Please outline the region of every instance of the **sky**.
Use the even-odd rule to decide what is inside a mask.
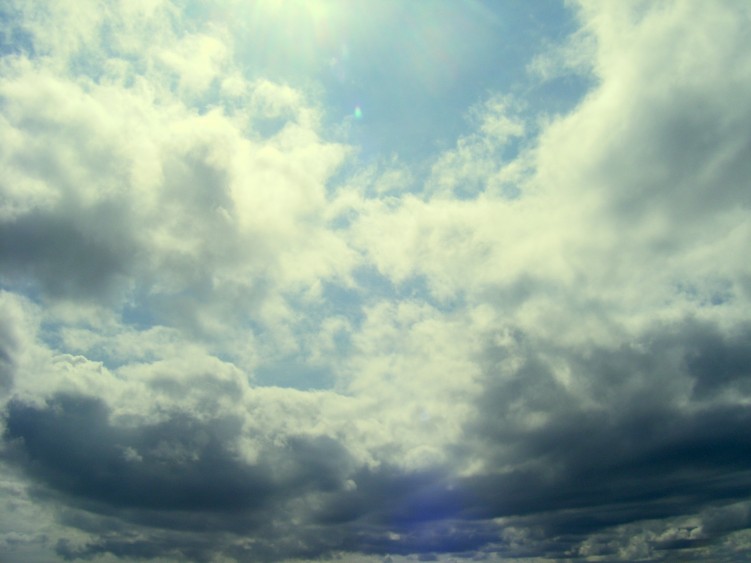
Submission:
[[[85,561],[403,563],[413,561],[737,561],[751,558],[751,58],[751,4],[742,1],[364,0],[4,0],[0,5],[0,560],[11,562]]]

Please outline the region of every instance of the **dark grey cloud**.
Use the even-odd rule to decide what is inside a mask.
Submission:
[[[318,558],[341,552],[404,555],[464,554],[501,553],[508,556],[575,557],[589,539],[599,553],[617,561],[624,546],[606,536],[626,526],[693,516],[704,523],[699,533],[685,537],[654,536],[645,540],[654,561],[674,553],[694,555],[749,525],[749,509],[751,482],[751,409],[741,402],[722,399],[727,389],[734,399],[748,395],[745,385],[751,363],[744,344],[751,333],[746,324],[724,329],[707,321],[689,320],[654,327],[633,341],[618,346],[554,351],[557,359],[564,356],[577,384],[567,387],[556,378],[549,360],[552,346],[518,330],[509,347],[489,346],[485,353],[485,380],[475,419],[465,430],[465,439],[453,448],[454,459],[481,459],[485,468],[469,476],[456,475],[450,466],[410,472],[393,465],[357,466],[341,444],[329,437],[290,437],[283,446],[266,446],[255,465],[242,460],[232,448],[241,431],[240,420],[229,417],[201,420],[184,413],[172,413],[160,423],[117,422],[101,399],[59,394],[42,406],[11,402],[6,413],[6,460],[28,473],[44,495],[67,508],[62,520],[99,538],[83,546],[60,542],[57,554],[71,560],[110,552],[126,559],[174,556],[206,561],[217,549],[232,557],[275,561],[289,557]],[[545,413],[545,421],[528,425],[528,414]],[[252,549],[235,541],[242,536],[254,538]],[[140,531],[138,542],[128,537],[130,526]],[[513,370],[503,363],[514,357]],[[513,536],[523,529],[523,540]]]
[[[67,560],[91,558],[107,552],[126,559],[173,557],[197,561],[210,560],[219,550],[241,559],[272,561],[294,556],[314,558],[342,550],[381,554],[394,546],[396,552],[441,551],[471,548],[478,533],[474,528],[461,533],[442,525],[435,529],[430,523],[458,513],[456,493],[446,493],[445,476],[435,472],[406,475],[395,468],[357,469],[344,448],[330,437],[289,436],[284,443],[266,447],[255,465],[242,460],[232,445],[240,434],[240,420],[231,417],[202,420],[186,413],[168,413],[162,422],[115,421],[109,407],[98,398],[59,393],[42,405],[13,401],[8,405],[5,417],[5,462],[33,479],[36,500],[55,505],[60,524],[87,532],[97,539],[81,545],[63,539],[54,546],[58,556]],[[393,528],[407,534],[397,542],[388,535]],[[240,537],[253,537],[253,547],[237,545]],[[358,484],[353,491],[346,481]]]
[[[41,406],[14,401],[9,404],[5,418],[6,461],[33,477],[38,495],[69,509],[62,517],[67,525],[80,528],[102,537],[78,555],[87,556],[100,551],[118,553],[132,549],[155,556],[175,550],[187,558],[193,543],[208,549],[217,542],[215,535],[248,533],[269,527],[270,518],[287,518],[285,504],[312,491],[324,493],[339,490],[343,485],[342,474],[350,465],[344,450],[332,440],[319,437],[290,437],[285,444],[268,450],[256,465],[243,461],[232,445],[240,430],[240,421],[232,418],[217,418],[205,421],[183,413],[172,413],[162,422],[143,424],[113,422],[109,408],[99,399],[77,395],[57,395]],[[143,528],[152,540],[136,545],[119,535],[124,523]],[[77,551],[63,542],[58,548],[69,558]],[[188,533],[208,536],[198,541],[190,541],[184,546]]]
[[[646,108],[634,110],[633,121],[625,135],[619,136],[617,145],[600,163],[602,176],[609,178],[606,184],[612,191],[612,203],[616,206],[621,220],[632,223],[648,214],[655,205],[679,222],[690,218],[696,221],[712,220],[713,215],[740,205],[751,206],[751,198],[745,188],[745,179],[751,171],[751,165],[746,157],[751,149],[751,143],[744,131],[744,126],[751,118],[751,106],[748,101],[735,98],[733,76],[726,76],[716,89],[688,94],[677,84],[674,91],[675,97],[657,102],[657,112],[653,100],[642,100]],[[727,111],[727,99],[733,99],[732,118]],[[684,228],[691,229],[691,223],[683,223]]]
[[[17,344],[17,340],[13,324],[7,321],[7,318],[0,320],[0,390],[4,391],[10,389],[12,386],[15,370],[15,361],[14,357]]]
[[[686,344],[685,361],[689,373],[694,379],[693,393],[699,399],[713,396],[723,391],[729,391],[747,396],[751,393],[751,325],[743,324],[726,337],[704,326],[699,327]]]
[[[11,441],[19,440],[15,452],[24,458],[23,465],[42,482],[67,495],[126,509],[189,511],[231,511],[241,509],[257,509],[268,499],[272,479],[267,469],[248,466],[234,459],[226,449],[225,441],[235,433],[237,421],[225,420],[202,424],[186,416],[176,416],[162,423],[133,428],[113,426],[108,419],[108,408],[100,401],[88,397],[59,395],[42,409],[14,401],[8,406],[6,437]]]
[[[653,328],[631,342],[619,346],[565,350],[517,333],[514,349],[493,347],[488,350],[485,392],[478,404],[477,423],[466,433],[477,441],[473,447],[485,449],[489,467],[507,467],[501,471],[488,471],[465,480],[461,485],[474,492],[476,517],[520,517],[524,527],[543,529],[545,538],[566,538],[566,552],[595,532],[623,524],[699,513],[708,507],[748,500],[751,487],[751,439],[747,431],[751,424],[751,409],[740,399],[747,396],[751,358],[746,351],[751,333],[746,323],[726,330],[707,322],[687,320]],[[555,377],[549,358],[565,358],[575,383],[568,387]],[[503,374],[503,363],[508,357],[523,358],[520,366]],[[529,413],[544,413],[544,421],[529,427],[525,421]],[[722,536],[708,527],[697,546]],[[726,391],[732,400],[718,399]],[[687,549],[692,542],[675,543]]]
[[[97,398],[60,393],[41,406],[14,401],[8,405],[5,420],[5,461],[22,470],[36,482],[38,497],[64,507],[59,518],[64,525],[80,528],[100,538],[81,547],[62,540],[55,549],[64,559],[89,558],[105,551],[127,559],[175,555],[193,560],[208,559],[218,547],[238,551],[224,535],[252,535],[258,543],[242,557],[272,560],[292,556],[315,557],[342,549],[381,554],[393,545],[396,552],[470,550],[479,532],[461,525],[432,527],[431,523],[457,515],[461,508],[457,490],[453,493],[440,472],[407,474],[394,468],[358,469],[338,442],[326,437],[288,437],[284,445],[266,448],[255,465],[241,460],[231,445],[240,433],[239,419],[221,418],[203,421],[184,413],[171,413],[165,421],[153,423],[114,422],[109,407]],[[400,542],[389,538],[392,528],[406,535]],[[147,538],[135,541],[129,535],[137,529]]]
[[[117,228],[120,213],[113,204],[91,212],[99,223],[110,225],[110,229],[98,228],[87,228],[86,221],[80,217],[69,217],[44,213],[31,213],[0,224],[0,274],[7,283],[22,284],[30,282],[38,284],[38,289],[53,297],[76,298],[84,301],[110,297],[119,289],[124,289],[125,275],[132,265],[136,252],[136,247],[125,227]]]

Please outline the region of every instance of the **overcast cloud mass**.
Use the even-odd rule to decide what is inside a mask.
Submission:
[[[9,562],[94,561],[355,561],[740,561],[751,555],[751,3],[733,0],[518,2],[451,1],[97,0],[5,0],[0,6],[0,558]]]

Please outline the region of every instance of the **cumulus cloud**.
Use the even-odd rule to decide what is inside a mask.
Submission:
[[[749,396],[751,392],[749,234],[748,149],[749,9],[737,3],[680,4],[578,2],[570,7],[578,27],[561,46],[548,46],[525,63],[533,81],[551,82],[569,73],[586,76],[591,89],[565,113],[540,115],[516,92],[479,92],[457,141],[418,163],[392,155],[370,160],[352,118],[336,124],[323,85],[307,82],[330,57],[331,27],[347,24],[335,2],[301,7],[307,25],[320,25],[303,39],[313,49],[295,64],[279,61],[285,72],[307,61],[305,81],[267,75],[274,53],[257,54],[264,68],[248,69],[239,55],[249,47],[238,14],[291,22],[292,14],[213,3],[203,8],[165,1],[60,3],[45,11],[18,0],[0,11],[0,381],[3,479],[0,488],[0,529],[0,555],[11,560],[133,560],[384,561],[524,558],[586,560],[731,560],[749,552]],[[432,62],[416,49],[394,76]],[[270,44],[297,46],[271,28],[262,30]],[[383,8],[372,21],[388,21],[400,12]]]

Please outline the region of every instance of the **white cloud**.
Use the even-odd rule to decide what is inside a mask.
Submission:
[[[117,303],[133,294],[159,296],[165,323],[190,323],[209,333],[219,330],[211,316],[257,309],[261,322],[274,324],[284,309],[285,292],[305,291],[319,279],[346,277],[356,258],[337,233],[326,230],[324,209],[326,204],[325,183],[346,156],[346,147],[322,141],[315,130],[314,111],[304,108],[304,97],[288,88],[265,82],[248,83],[249,106],[236,114],[217,109],[201,114],[167,92],[148,75],[129,89],[112,84],[66,79],[35,62],[13,62],[1,89],[5,100],[3,161],[9,172],[2,187],[8,204],[3,209],[6,228],[20,230],[17,245],[4,250],[6,263],[35,278],[45,291],[56,297],[107,296]],[[264,119],[270,109],[257,101],[286,91],[287,125],[269,140],[250,140],[245,133],[256,109]],[[57,252],[44,241],[45,235],[59,239],[62,248]],[[192,301],[202,303],[187,318],[182,314]],[[275,306],[259,305],[258,298],[265,294]],[[65,275],[50,269],[48,261],[67,270]]]
[[[223,64],[228,58],[227,46],[217,38],[202,34],[184,36],[177,45],[158,53],[157,58],[178,77],[178,92],[190,95],[199,95],[205,92],[211,85],[212,81],[216,79],[223,73]]]
[[[433,165],[427,187],[430,193],[450,197],[471,198],[485,192],[513,198],[517,195],[516,191],[509,193],[503,191],[503,185],[498,186],[498,178],[508,174],[504,165],[513,167],[514,155],[505,154],[510,143],[524,137],[526,130],[524,121],[513,113],[513,104],[497,95],[472,108],[469,115],[475,132],[459,138],[454,149],[444,152]]]

